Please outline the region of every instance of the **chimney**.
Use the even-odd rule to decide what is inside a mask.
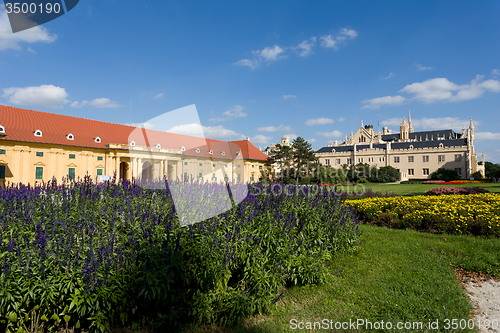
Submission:
[[[249,141],[250,141],[250,137],[246,137],[246,140]]]

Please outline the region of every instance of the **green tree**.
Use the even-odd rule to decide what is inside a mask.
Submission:
[[[459,175],[457,171],[448,169],[441,168],[431,174],[431,179],[436,180],[442,180],[447,182],[450,181],[457,180],[461,179],[461,176]]]
[[[485,174],[486,178],[490,178],[495,177],[495,178],[500,177],[500,164],[495,164],[491,162],[486,161],[485,164]]]
[[[295,169],[295,177],[298,182],[300,177],[304,177],[312,173],[319,165],[319,160],[314,151],[311,144],[301,137],[298,137],[292,141],[292,150],[293,166]]]
[[[293,153],[292,155],[293,147],[284,145],[278,144],[272,149],[271,148],[271,153],[267,161],[273,164],[275,163],[279,165],[280,169],[280,178],[284,181],[288,180],[290,171],[290,167],[292,166],[293,160]]]

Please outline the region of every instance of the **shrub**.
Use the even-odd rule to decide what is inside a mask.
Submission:
[[[378,171],[378,174],[374,177],[372,181],[375,182],[383,183],[390,182],[395,182],[399,180],[400,180],[400,174],[398,170],[390,166],[383,166],[385,167],[381,167]]]
[[[457,171],[448,169],[441,168],[431,174],[431,179],[434,180],[441,180],[447,182],[461,179],[461,178]]]
[[[472,172],[471,177],[475,179],[473,180],[482,180],[483,178],[483,174],[482,176],[481,172],[478,171],[473,173]]]

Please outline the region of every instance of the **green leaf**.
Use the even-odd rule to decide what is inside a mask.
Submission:
[[[66,315],[64,317],[65,322],[68,323],[70,321],[71,317],[72,316]]]
[[[11,322],[17,322],[17,314],[15,313],[10,313],[7,318],[9,318],[7,319]]]

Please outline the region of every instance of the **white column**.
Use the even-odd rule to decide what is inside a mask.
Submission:
[[[139,158],[137,160],[137,179],[140,180],[138,179],[142,178],[142,160],[143,159]]]
[[[117,182],[119,181],[120,177],[120,157],[116,156],[115,159],[115,166],[116,178]]]

